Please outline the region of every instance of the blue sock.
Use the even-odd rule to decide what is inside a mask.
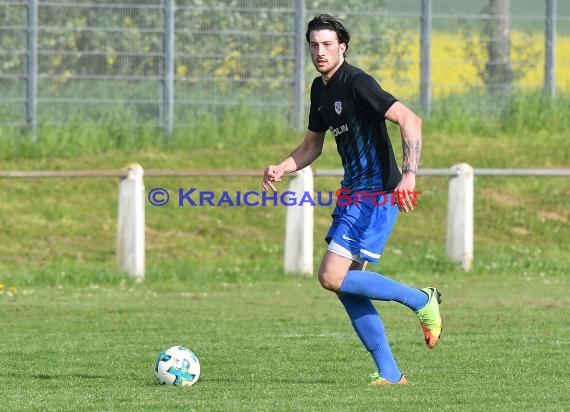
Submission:
[[[383,323],[374,306],[369,299],[354,295],[343,294],[339,294],[339,298],[351,320],[353,326],[356,332],[364,346],[370,353],[377,367],[379,375],[391,382],[397,382],[401,376],[401,372],[397,366],[389,345],[384,328]]]
[[[385,301],[396,301],[416,311],[424,307],[428,301],[428,295],[424,292],[395,281],[382,275],[372,272],[354,270],[349,271],[340,287],[339,292],[362,296],[371,299]]]

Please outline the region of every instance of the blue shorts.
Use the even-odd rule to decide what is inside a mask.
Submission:
[[[358,257],[371,263],[375,263],[379,260],[389,236],[393,230],[399,211],[398,205],[393,205],[389,202],[382,202],[381,198],[353,201],[346,205],[337,205],[332,214],[333,222],[325,238],[326,242],[330,243],[332,239],[336,244],[348,250],[353,256]]]

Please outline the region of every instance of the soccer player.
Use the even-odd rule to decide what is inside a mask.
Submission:
[[[332,214],[332,224],[325,238],[328,246],[319,269],[318,279],[323,288],[336,293],[345,309],[361,342],[370,353],[377,367],[371,385],[406,384],[406,379],[397,366],[389,345],[382,321],[371,300],[395,301],[409,307],[418,316],[427,347],[434,348],[443,329],[439,310],[440,292],[434,287],[415,289],[377,273],[364,270],[368,262],[376,263],[379,259],[400,211],[407,213],[413,211],[415,201],[413,194],[421,149],[421,119],[407,107],[386,91],[368,74],[345,61],[345,55],[349,46],[350,35],[342,23],[330,15],[323,14],[313,18],[308,24],[306,35],[313,64],[320,75],[312,82],[308,129],[302,142],[279,164],[265,168],[262,185],[265,190],[276,190],[275,184],[286,174],[299,170],[310,164],[321,154],[326,131],[330,130],[335,139],[344,170],[342,184],[343,194],[351,193],[351,202],[338,202]],[[403,147],[402,173],[398,168],[384,119],[399,124]],[[380,199],[385,193],[398,196],[397,202]]]

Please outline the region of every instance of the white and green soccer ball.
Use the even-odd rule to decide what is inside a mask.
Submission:
[[[198,381],[200,374],[200,364],[197,356],[193,351],[185,347],[176,345],[166,349],[159,354],[156,360],[154,370],[156,378],[159,384],[167,384],[181,386],[192,386]]]

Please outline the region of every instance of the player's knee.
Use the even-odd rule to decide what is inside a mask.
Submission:
[[[319,272],[318,279],[320,284],[323,288],[333,292],[338,292],[342,283],[343,276],[338,275],[333,272],[326,270],[326,268],[322,268]]]

